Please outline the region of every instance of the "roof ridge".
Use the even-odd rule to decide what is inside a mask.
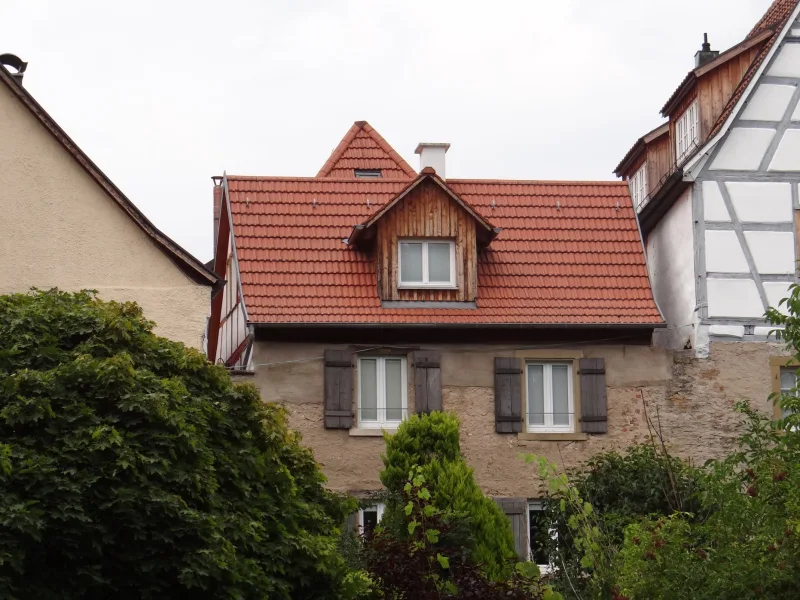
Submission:
[[[416,177],[417,173],[408,164],[377,131],[366,121],[356,121],[350,128],[317,174],[316,178],[326,178],[347,151],[360,132],[367,134],[388,156],[405,175],[410,178]]]

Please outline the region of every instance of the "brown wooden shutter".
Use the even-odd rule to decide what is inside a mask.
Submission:
[[[429,351],[415,351],[413,355],[415,384],[415,410],[419,414],[442,410],[441,373],[440,364],[440,353]]]
[[[325,350],[324,355],[324,417],[325,427],[331,429],[348,429],[352,427],[353,421],[353,401],[352,397],[353,389],[353,373],[352,356],[350,352],[338,350]]]
[[[521,392],[522,360],[517,358],[507,358],[495,357],[495,399],[496,433],[518,433],[522,431]]]
[[[527,500],[522,498],[495,498],[495,500],[509,518],[511,522],[511,526],[514,539],[515,552],[520,560],[527,560],[529,544],[528,539],[529,533],[527,523]]]
[[[605,363],[603,358],[586,358],[579,361],[580,386],[581,390],[581,413],[582,431],[586,433],[607,433],[607,403],[606,386]]]

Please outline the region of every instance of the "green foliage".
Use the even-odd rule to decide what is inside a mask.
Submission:
[[[603,536],[599,543],[613,554],[622,546],[625,528],[645,515],[666,516],[677,510],[698,513],[702,510],[697,495],[701,477],[700,471],[688,463],[668,454],[654,444],[635,444],[624,452],[610,451],[597,454],[578,468],[570,470],[567,475],[559,474],[546,464],[540,464],[540,473],[558,487],[550,492],[554,501],[545,504],[549,520],[559,535],[555,539],[548,535],[541,536],[552,541],[548,550],[553,562],[558,568],[551,576],[554,585],[569,597],[590,594],[589,587],[610,590],[616,579],[615,573],[608,568],[605,577],[596,572],[591,580],[585,577],[587,559],[580,547],[583,538],[580,534],[575,538],[569,524],[570,518],[582,516],[585,502],[592,507],[591,525],[598,528]],[[570,499],[581,499],[574,503]]]
[[[446,513],[448,518],[465,522],[468,531],[465,543],[469,545],[472,560],[482,565],[488,575],[498,580],[508,576],[511,562],[515,557],[513,536],[508,518],[493,500],[485,496],[475,480],[473,472],[460,453],[458,418],[452,414],[436,412],[430,415],[414,416],[400,425],[396,434],[386,436],[386,452],[383,458],[385,468],[381,473],[381,480],[394,498],[402,491],[411,469],[420,466],[423,477],[429,482],[432,503],[435,508]],[[390,499],[384,518],[388,524],[397,522],[399,506]]]
[[[310,452],[301,446],[298,436],[287,429],[283,410],[263,403],[252,385],[233,386],[223,368],[210,365],[201,353],[155,336],[136,304],[99,301],[89,292],[70,294],[54,291],[0,297],[0,597],[9,599],[136,598],[328,598],[345,596],[352,583],[336,550],[337,529],[352,506],[323,489],[324,479]]]
[[[697,599],[795,598],[800,587],[800,432],[779,433],[768,420],[745,404],[736,406],[746,416],[746,430],[741,438],[739,450],[723,460],[711,462],[706,467],[701,496],[704,509],[709,509],[707,518],[699,520],[692,514],[677,512],[667,519],[647,519],[627,529],[624,546],[618,560],[619,582],[622,593],[633,598],[664,599],[685,596],[690,590]]]
[[[432,505],[433,496],[422,466],[413,466],[402,488],[400,502],[407,535],[400,536],[380,526],[373,537],[364,540],[364,555],[370,579],[375,582],[384,598],[391,600],[409,599],[422,600],[437,600],[448,598],[491,600],[562,600],[561,596],[542,583],[536,565],[518,563],[502,581],[492,581],[471,558],[468,549],[459,544],[451,544],[446,541],[454,539],[451,529],[456,523],[451,514]]]

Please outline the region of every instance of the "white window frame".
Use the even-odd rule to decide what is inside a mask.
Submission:
[[[532,561],[533,557],[531,550],[530,527],[530,515],[531,511],[538,512],[544,512],[544,505],[542,501],[529,501],[527,507],[526,518],[528,538],[527,552],[528,552],[527,560]],[[537,563],[541,574],[546,575],[553,572],[555,569],[551,562],[544,564]],[[558,539],[557,529],[554,527],[550,527],[550,535],[551,539],[556,540]]]
[[[679,164],[685,159],[698,144],[700,135],[699,124],[699,109],[698,102],[696,99],[676,121],[675,129],[676,147],[676,163]]]
[[[401,422],[406,419],[408,410],[408,395],[407,360],[405,356],[390,355],[386,356],[367,356],[359,357],[358,362],[357,384],[358,396],[357,401],[358,427],[368,429],[396,429]],[[377,420],[362,420],[361,415],[361,369],[363,360],[376,360],[377,396]],[[386,420],[385,370],[386,360],[399,360],[401,364],[401,420]]]
[[[649,199],[648,196],[648,177],[647,168],[648,164],[646,161],[640,169],[639,168],[633,176],[629,178],[629,186],[635,209],[638,211],[642,209]]]
[[[449,239],[433,238],[404,238],[398,240],[397,250],[398,264],[398,289],[418,289],[422,288],[431,289],[457,289],[455,258],[455,242]],[[448,244],[450,252],[450,277],[448,282],[429,282],[429,275],[428,247],[429,243],[440,244]],[[423,281],[419,282],[404,282],[402,279],[402,258],[401,245],[405,243],[418,243],[422,244],[422,275]]]
[[[575,429],[574,377],[574,367],[573,362],[561,361],[525,361],[525,416],[527,433],[574,433]],[[569,421],[568,425],[555,425],[553,417],[552,369],[554,365],[567,367],[568,397],[568,403]],[[529,408],[528,403],[529,395],[528,366],[543,366],[544,388],[544,424],[530,424],[529,419]]]
[[[371,506],[359,509],[358,514],[358,527],[360,535],[364,535],[364,511],[372,512],[374,510],[377,514],[377,524],[380,524],[385,510],[385,505],[382,503],[377,503]]]
[[[798,389],[798,384],[800,384],[800,377],[797,372],[798,368],[794,366],[786,366],[780,367],[779,376],[781,396],[791,396],[798,395],[800,392]],[[795,377],[795,386],[791,388],[784,388],[782,384],[783,378],[783,374],[788,371],[792,373]],[[789,414],[786,410],[781,407],[780,410],[781,418],[785,419]]]

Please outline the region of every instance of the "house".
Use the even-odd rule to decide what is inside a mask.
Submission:
[[[648,267],[655,298],[665,317],[668,328],[656,332],[654,340],[657,346],[675,350],[690,349],[694,356],[706,360],[708,372],[736,364],[754,380],[768,372],[768,384],[756,386],[739,378],[718,381],[728,395],[762,400],[769,392],[793,387],[794,369],[785,368],[786,360],[764,315],[767,306],[777,306],[796,280],[798,187],[800,177],[800,8],[797,0],[775,0],[744,40],[724,52],[712,51],[707,36],[695,57],[694,66],[663,106],[660,114],[668,120],[636,141],[614,172],[629,183],[646,247]]]
[[[521,555],[528,545],[526,520],[541,509],[538,473],[518,461],[518,452],[530,451],[573,465],[600,450],[623,446],[647,436],[644,402],[659,403],[665,397],[673,365],[672,354],[651,347],[652,333],[665,325],[651,294],[642,244],[628,188],[624,182],[559,182],[450,179],[446,171],[447,144],[419,144],[420,171],[415,171],[367,122],[356,122],[315,177],[257,177],[226,175],[215,178],[216,273],[228,283],[212,305],[208,356],[259,386],[263,399],[287,406],[290,426],[303,434],[334,489],[362,493],[380,489],[382,430],[392,431],[407,415],[442,409],[455,412],[462,421],[462,449],[486,492],[499,499],[515,521]],[[365,527],[379,519],[379,506],[361,516]],[[690,445],[697,432],[689,428],[685,437]]]
[[[28,291],[32,287],[47,289],[55,287],[65,290],[95,289],[105,300],[136,301],[141,305],[147,318],[157,322],[157,333],[202,350],[212,290],[221,283],[217,276],[153,225],[78,147],[22,85],[27,65],[14,55],[0,55],[0,211],[4,215],[0,222],[0,294]]]

